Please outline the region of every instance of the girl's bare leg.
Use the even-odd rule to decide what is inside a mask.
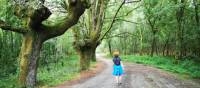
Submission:
[[[119,83],[122,83],[122,76],[119,76]]]
[[[116,82],[119,83],[119,76],[115,76]]]

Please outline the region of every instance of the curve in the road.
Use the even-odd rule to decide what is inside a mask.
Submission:
[[[123,77],[122,85],[117,85],[114,80],[114,78],[112,75],[112,69],[113,71],[112,64],[113,66],[112,60],[108,59],[105,59],[105,57],[101,55],[97,55],[98,58],[106,64],[105,70],[98,74],[96,76],[89,79],[84,82],[71,86],[70,88],[200,88],[200,84],[195,82],[191,80],[181,80],[175,75],[173,75],[168,72],[160,70],[156,68],[150,67],[140,64],[129,63],[125,63],[125,73]]]

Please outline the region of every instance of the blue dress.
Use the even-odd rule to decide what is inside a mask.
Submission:
[[[111,73],[115,76],[122,76],[120,75],[124,74],[124,72],[121,65],[114,65],[113,68],[113,73]]]

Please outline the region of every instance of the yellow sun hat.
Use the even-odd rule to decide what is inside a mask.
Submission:
[[[120,51],[116,50],[113,52],[113,56],[119,56],[119,52]]]

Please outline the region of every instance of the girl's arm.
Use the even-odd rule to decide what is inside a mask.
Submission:
[[[121,60],[121,65],[123,70],[124,70],[124,66]]]

